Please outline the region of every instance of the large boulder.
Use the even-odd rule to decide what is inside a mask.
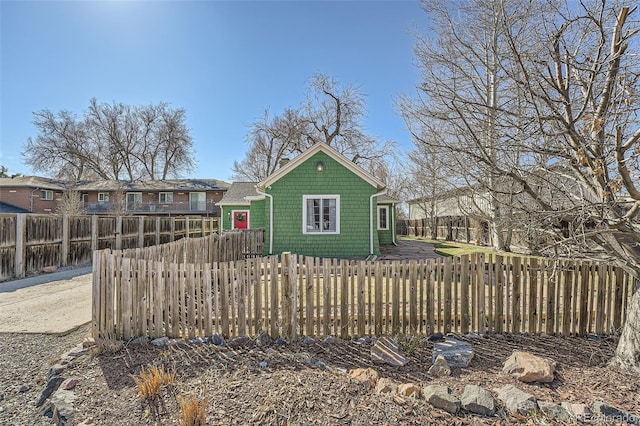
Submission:
[[[446,360],[449,367],[468,367],[473,357],[473,349],[471,344],[454,339],[447,336],[443,342],[438,342],[434,344],[434,350],[432,360],[434,364],[438,356],[443,356]]]
[[[556,366],[556,362],[546,358],[539,357],[527,352],[518,351],[514,351],[510,357],[505,362],[503,368],[503,372],[510,375],[523,382],[536,382],[549,383],[554,380],[554,374]]]
[[[404,366],[409,362],[407,358],[403,356],[400,352],[399,344],[391,338],[385,336],[378,339],[377,340],[371,349],[371,361],[378,363],[385,363],[394,366]]]
[[[462,409],[469,412],[486,416],[494,416],[496,412],[496,406],[495,401],[490,392],[479,386],[473,385],[466,385],[460,399]]]
[[[550,402],[538,401],[538,406],[540,410],[548,420],[555,420],[559,422],[566,423],[570,423],[576,419],[573,415],[565,406],[558,404]]]

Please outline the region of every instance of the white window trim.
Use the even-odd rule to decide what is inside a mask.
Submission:
[[[169,192],[163,191],[164,192],[159,192],[158,200],[160,204],[168,204],[173,203],[173,192]],[[171,194],[170,195],[171,200],[168,201],[166,200],[167,194]],[[163,195],[165,196],[165,200],[163,202],[161,199]]]
[[[41,200],[52,201],[53,199],[53,190],[41,190],[41,194],[40,196]],[[43,196],[44,194],[44,198]]]
[[[206,195],[206,191],[192,191],[194,192],[189,192],[189,210],[192,211],[205,211],[207,202]],[[203,194],[204,196],[203,200],[201,201],[195,201],[198,203],[202,203],[204,204],[204,208],[195,210],[190,207],[192,207],[192,203],[194,202],[192,198],[195,194]]]
[[[305,235],[336,235],[340,234],[340,194],[318,194],[316,195],[303,195],[302,222],[302,233]],[[336,231],[307,231],[307,199],[336,199]]]
[[[377,229],[380,230],[389,230],[389,206],[385,205],[379,205],[381,206],[377,206]],[[386,227],[380,227],[380,220],[382,212],[383,210],[386,217]]]
[[[98,192],[97,197],[99,203],[105,203],[109,202],[109,193],[107,192]],[[102,200],[101,198],[102,195]]]
[[[247,217],[246,216],[247,225],[247,229],[251,229],[250,222],[250,210],[248,209],[244,209],[240,210],[232,210],[231,213],[231,230],[232,230],[236,229],[234,225],[235,225],[235,217],[236,213],[241,212],[246,213]]]

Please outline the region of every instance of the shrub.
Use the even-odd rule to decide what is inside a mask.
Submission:
[[[206,421],[206,414],[207,398],[200,400],[196,398],[188,397],[190,398],[180,398],[179,404],[181,415],[181,425],[186,426],[204,426]]]

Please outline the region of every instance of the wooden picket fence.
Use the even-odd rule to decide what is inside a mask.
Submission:
[[[190,338],[208,336],[218,332],[227,337],[256,334],[261,330],[290,339],[300,335],[317,336],[335,335],[343,338],[388,334],[431,334],[435,332],[480,333],[542,333],[562,335],[617,334],[624,323],[634,284],[633,278],[622,269],[605,263],[581,261],[552,261],[523,257],[510,257],[476,254],[469,256],[418,261],[369,262],[305,257],[285,253],[281,256],[257,257],[236,261],[193,262],[157,261],[127,257],[121,252],[102,251],[94,255],[93,335],[128,339],[136,336]]]

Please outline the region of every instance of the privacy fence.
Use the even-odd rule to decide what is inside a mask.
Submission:
[[[218,231],[218,218],[204,217],[127,216],[80,215],[76,216],[61,215],[9,214],[1,214],[0,219],[0,281],[16,277],[21,277],[38,272],[48,266],[65,266],[91,262],[93,250],[110,249],[123,249],[150,246],[174,241],[186,237],[200,237]]]
[[[262,329],[274,337],[294,338],[299,335],[335,335],[344,338],[360,336],[403,333],[428,335],[434,332],[483,333],[520,332],[574,335],[618,333],[625,319],[627,304],[632,294],[633,280],[624,270],[604,263],[563,261],[553,262],[530,258],[474,255],[457,258],[417,261],[374,262],[311,258],[286,253],[281,256],[225,261],[230,257],[245,257],[246,247],[226,258],[208,249],[187,248],[187,244],[195,244],[196,240],[185,241],[184,252],[163,261],[122,251],[97,251],[94,258],[93,335],[127,339],[141,335],[192,338],[220,333],[226,337],[257,334]],[[212,242],[196,242],[202,247]],[[191,258],[191,252],[204,254]],[[184,258],[194,260],[187,263],[180,262]]]

